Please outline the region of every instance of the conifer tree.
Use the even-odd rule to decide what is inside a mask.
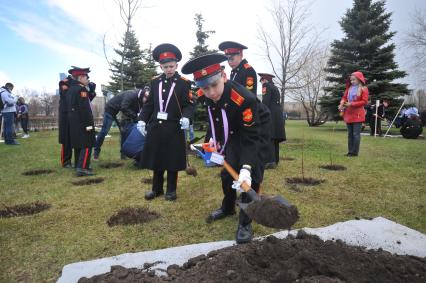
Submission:
[[[386,12],[385,5],[385,1],[359,0],[354,0],[352,8],[347,10],[340,22],[341,27],[345,35],[343,39],[334,41],[331,45],[331,54],[328,64],[327,70],[330,74],[327,79],[333,85],[324,89],[330,93],[321,99],[321,104],[324,110],[328,112],[330,118],[339,119],[337,107],[345,89],[345,85],[349,75],[355,71],[362,71],[366,77],[371,100],[373,104],[376,99],[390,98],[393,109],[398,108],[399,100],[397,98],[408,93],[407,85],[394,82],[397,79],[403,78],[407,75],[404,71],[400,71],[395,60],[395,44],[390,41],[396,33],[389,31],[392,13]]]

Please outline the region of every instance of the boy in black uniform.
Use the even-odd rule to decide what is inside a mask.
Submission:
[[[150,200],[155,198],[163,194],[164,173],[167,169],[167,191],[164,198],[169,201],[174,201],[177,197],[177,193],[176,195],[178,171],[185,170],[186,166],[186,143],[183,129],[189,129],[189,118],[192,116],[191,87],[190,81],[180,76],[177,71],[177,63],[181,60],[182,56],[180,50],[175,46],[171,44],[162,44],[153,49],[153,57],[159,64],[164,73],[152,80],[150,88],[151,92],[144,106],[137,127],[144,136],[146,133],[146,139],[143,151],[141,157],[141,167],[154,170],[153,179],[152,190],[145,194],[145,199]]]
[[[70,84],[72,80],[72,76],[70,75],[64,79],[59,82],[59,92],[60,96],[59,101],[59,109],[58,113],[59,118],[58,125],[58,134],[59,142],[61,145],[61,166],[64,168],[72,168],[71,160],[72,158],[72,150],[68,114],[67,100],[66,96],[69,89]]]
[[[247,49],[247,47],[239,43],[230,41],[226,41],[219,44],[219,49],[224,52],[227,57],[229,66],[232,68],[230,79],[233,81],[237,82],[249,90],[256,95],[257,89],[257,75],[255,71],[251,65],[249,65],[246,59],[243,59],[243,49]]]
[[[83,176],[90,176],[95,174],[90,169],[90,163],[92,147],[95,145],[95,133],[93,116],[90,104],[90,100],[94,98],[94,87],[89,89],[89,78],[88,73],[90,72],[89,68],[83,68],[73,67],[75,68],[68,70],[74,80],[71,80],[69,89],[66,95],[67,103],[71,145],[73,149],[74,147],[76,174],[78,177]]]
[[[221,207],[209,215],[207,222],[215,221],[235,213],[236,192],[233,188],[237,189],[242,182],[248,183],[254,190],[258,191],[263,176],[262,163],[259,150],[260,142],[259,132],[260,118],[258,111],[258,102],[255,95],[239,84],[228,80],[221,68],[220,63],[228,59],[225,55],[218,54],[211,54],[196,58],[186,63],[181,70],[186,74],[193,73],[197,86],[201,88],[205,98],[209,119],[209,131],[213,141],[212,144],[216,151],[215,156],[218,160],[224,159],[235,169],[240,170],[238,182],[233,187],[233,179],[224,169],[221,173],[222,186],[224,197]],[[251,226],[251,220],[241,209],[239,217],[239,223],[236,238],[237,243],[245,243],[251,241],[253,234]],[[246,193],[242,193],[242,202],[245,203],[250,201]]]
[[[271,152],[270,157],[266,165],[266,169],[272,169],[276,167],[279,162],[279,143],[286,140],[284,120],[282,108],[280,102],[280,94],[278,88],[274,84],[272,79],[275,77],[274,75],[265,73],[259,73],[260,78],[261,77],[260,81],[262,84],[262,103],[267,106],[270,111],[271,115],[271,142]]]

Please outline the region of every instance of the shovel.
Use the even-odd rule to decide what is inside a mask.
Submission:
[[[242,190],[246,193],[252,201],[249,203],[239,203],[239,207],[252,219],[261,225],[272,228],[289,229],[296,223],[299,217],[297,207],[291,204],[281,196],[259,196],[247,183],[243,182],[241,185]],[[225,169],[231,175],[234,180],[238,180],[239,176],[238,174],[227,161],[224,161],[223,165]]]

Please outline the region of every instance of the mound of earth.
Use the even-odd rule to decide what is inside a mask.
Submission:
[[[120,210],[110,217],[107,223],[110,226],[123,225],[140,224],[152,221],[160,217],[161,216],[157,212],[151,211],[147,208],[143,207],[129,207]]]
[[[7,206],[3,204],[4,209],[0,211],[0,217],[11,217],[29,215],[35,214],[48,209],[52,206],[50,204],[38,201],[35,201],[37,202],[20,204],[12,206]]]
[[[262,241],[256,241],[243,245],[238,245],[211,252],[191,259],[181,266],[172,265],[167,268],[167,276],[156,276],[153,270],[148,271],[133,268],[129,269],[119,266],[112,267],[111,272],[89,278],[81,278],[78,282],[82,283],[95,282],[149,282],[153,283],[172,282],[255,282],[270,283],[287,282],[316,283],[371,282],[410,282],[414,283],[426,282],[426,258],[420,258],[413,256],[394,255],[382,250],[367,250],[363,248],[349,246],[340,241],[322,241],[316,236],[310,236],[301,230],[296,237],[289,237],[283,240],[271,236]]]
[[[312,178],[311,177],[307,178],[294,177],[292,178],[286,178],[286,182],[289,184],[296,184],[312,186],[318,185],[326,181],[324,180],[323,180]]]
[[[85,179],[74,181],[72,183],[73,185],[78,186],[88,185],[101,183],[102,182],[104,181],[104,178],[100,177],[96,178],[91,178]]]
[[[328,170],[337,171],[341,171],[346,170],[346,167],[341,165],[337,165],[333,164],[334,165],[325,165],[319,166],[320,168]]]
[[[196,177],[197,175],[197,171],[195,167],[188,165],[185,170],[187,175]]]
[[[22,175],[29,176],[36,175],[49,174],[54,172],[53,170],[49,169],[35,169],[31,170],[28,170],[23,172]]]
[[[100,169],[101,168],[105,168],[106,169],[122,167],[124,164],[120,162],[106,162],[108,163],[103,163],[99,164]]]

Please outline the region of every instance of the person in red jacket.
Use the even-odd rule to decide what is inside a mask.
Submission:
[[[350,79],[350,84],[348,81],[346,89],[338,107],[339,111],[343,113],[343,117],[348,129],[348,152],[346,155],[351,157],[358,156],[360,144],[362,123],[365,122],[365,111],[364,107],[368,101],[368,89],[366,86],[366,81],[362,72],[358,71],[351,74]]]

